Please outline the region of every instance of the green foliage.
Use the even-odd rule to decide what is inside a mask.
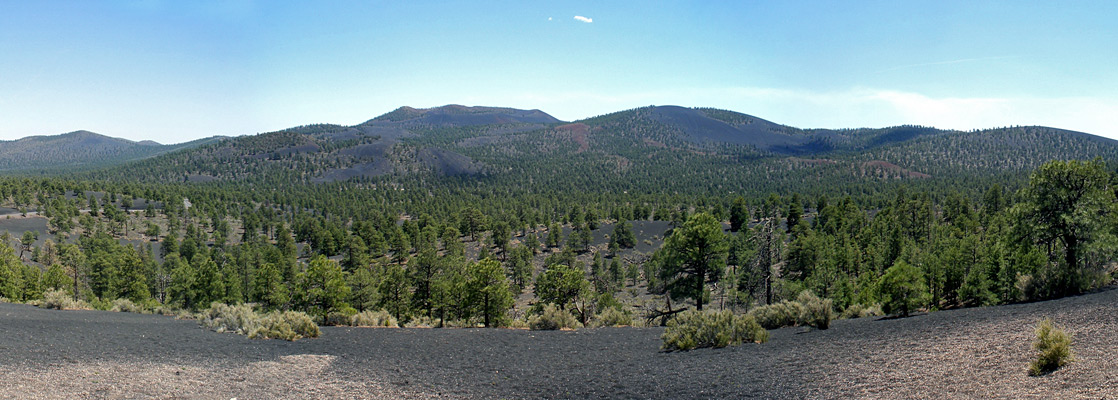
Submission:
[[[0,297],[4,297],[14,301],[22,301],[24,296],[23,263],[15,253],[6,240],[0,240]]]
[[[1038,323],[1035,331],[1036,339],[1033,344],[1033,348],[1038,352],[1037,358],[1030,363],[1029,374],[1033,376],[1040,376],[1053,372],[1074,360],[1074,356],[1071,350],[1071,336],[1062,329],[1055,326],[1051,320],[1047,318]]]
[[[749,211],[743,197],[739,196],[734,200],[730,210],[730,228],[731,232],[739,232],[743,227],[747,227],[749,216]]]
[[[661,259],[661,279],[666,283],[666,287],[673,298],[691,297],[696,301],[696,310],[701,310],[706,293],[705,288],[706,283],[716,283],[721,278],[728,254],[729,247],[720,222],[708,213],[697,213],[689,218],[682,227],[675,230],[659,251]]]
[[[1042,246],[1059,246],[1064,256],[1059,260],[1050,260],[1059,266],[1047,276],[1045,283],[1048,287],[1041,291],[1048,297],[1060,296],[1082,292],[1090,287],[1090,272],[1101,267],[1102,263],[1114,256],[1116,239],[1112,228],[1108,229],[1108,224],[1112,226],[1118,200],[1111,185],[1113,174],[1109,173],[1100,159],[1088,162],[1076,161],[1051,161],[1041,166],[1030,176],[1028,186],[1020,192],[1024,201],[1014,206],[1014,214],[1021,223],[1021,229],[1029,240]],[[1090,252],[1102,252],[1104,256],[1086,260],[1083,258]]]
[[[43,278],[43,288],[47,290],[67,289],[73,286],[72,278],[67,275],[64,268],[61,264],[55,263],[56,264],[51,264]]]
[[[623,311],[615,307],[605,307],[600,309],[601,311],[595,315],[590,325],[592,327],[633,326],[633,316],[629,313]]]
[[[330,311],[337,311],[349,306],[345,301],[350,294],[350,287],[346,285],[344,273],[337,262],[328,259],[322,255],[317,255],[309,264],[305,273],[299,275],[298,285],[301,296],[300,303],[303,310],[311,314],[324,318]]]
[[[636,239],[631,222],[627,221],[619,221],[615,226],[610,238],[612,243],[616,243],[619,248],[628,249],[635,247],[636,243]]]
[[[750,342],[763,343],[768,340],[768,333],[751,315],[734,315],[731,311],[725,310],[718,312],[687,311],[680,314],[668,322],[668,326],[661,338],[663,343],[661,349],[666,351],[689,350],[710,347],[718,348]]]
[[[538,276],[535,286],[535,295],[541,302],[553,304],[564,310],[577,297],[586,293],[589,288],[589,283],[586,278],[583,270],[560,264],[550,266]]]
[[[887,314],[896,314],[905,317],[921,306],[926,305],[931,298],[921,272],[917,269],[903,260],[898,260],[893,266],[886,270],[883,276],[878,281],[878,291],[881,297],[883,311]]]
[[[533,255],[532,249],[526,244],[510,249],[507,262],[507,273],[510,281],[515,287],[517,295],[528,285],[531,278],[533,267],[532,263]]]
[[[380,307],[389,310],[398,320],[403,318],[409,311],[412,293],[409,289],[408,278],[406,269],[402,265],[394,264],[385,267],[380,279],[379,291]]]
[[[507,311],[512,307],[514,300],[503,270],[497,261],[490,259],[486,259],[468,265],[466,269],[467,279],[465,283],[465,289],[468,295],[469,308],[475,313],[481,315],[485,327],[504,325],[507,321]]]
[[[530,330],[549,330],[572,329],[582,328],[583,326],[571,313],[561,308],[559,308],[551,304],[546,304],[538,315],[533,315],[528,318],[528,325]]]

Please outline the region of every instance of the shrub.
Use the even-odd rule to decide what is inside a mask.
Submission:
[[[329,326],[347,326],[351,325],[352,318],[357,314],[357,310],[351,307],[343,307],[341,309],[329,312],[324,319],[323,324]]]
[[[591,322],[591,327],[602,327],[625,326],[629,326],[633,325],[633,319],[631,314],[622,311],[615,307],[607,307],[593,317],[595,318]]]
[[[762,343],[768,341],[768,332],[750,315],[734,315],[731,311],[726,310],[719,312],[708,312],[688,311],[680,314],[669,322],[667,328],[661,338],[663,342],[662,349],[666,351],[687,350],[698,348],[712,347],[719,348],[749,342]]]
[[[831,299],[820,299],[807,289],[799,294],[796,302],[800,304],[800,312],[798,320],[798,324],[814,327],[818,329],[824,330],[829,328],[829,324],[833,316],[833,303]]]
[[[145,311],[143,307],[135,303],[128,299],[124,298],[118,298],[111,303],[112,305],[110,311],[117,312],[121,312],[142,313]]]
[[[931,296],[924,281],[923,273],[915,267],[902,260],[898,260],[895,264],[886,270],[884,275],[879,279],[878,288],[881,296],[883,309],[886,314],[897,314],[902,317],[906,317],[920,306],[927,304]]]
[[[261,325],[260,316],[254,312],[250,305],[244,304],[233,306],[215,302],[210,308],[201,312],[200,323],[204,326],[217,332],[232,332],[247,335],[258,329]]]
[[[395,317],[385,310],[374,311],[366,310],[352,316],[349,323],[350,326],[369,327],[398,327],[398,322]]]
[[[850,305],[841,315],[841,318],[859,318],[879,316],[885,315],[883,314],[880,304],[875,304],[870,306],[866,306],[859,303]]]
[[[275,311],[265,315],[259,322],[261,326],[248,334],[249,338],[282,339],[292,341],[306,337],[318,337],[321,333],[318,326],[315,324],[313,319],[303,312],[285,311]]]
[[[427,316],[420,316],[415,318],[414,318],[409,321],[405,322],[404,326],[410,328],[432,328],[438,326],[438,322],[434,319]]]
[[[40,305],[41,307],[49,309],[66,310],[87,310],[91,309],[90,305],[81,300],[75,301],[67,290],[58,289],[44,293],[44,299]]]
[[[112,302],[106,299],[100,299],[102,298],[93,297],[89,302],[90,307],[95,310],[104,311],[109,311],[112,307]]]
[[[572,329],[577,329],[583,326],[571,313],[561,309],[551,304],[547,304],[539,315],[534,315],[529,318],[528,323],[530,330],[549,330]]]
[[[786,301],[764,306],[760,306],[750,310],[749,315],[753,316],[758,323],[766,329],[775,329],[787,326],[794,326],[798,320],[803,308],[799,303]]]
[[[511,319],[507,327],[507,328],[512,329],[529,329],[529,326],[526,320],[518,318],[513,318],[515,319]]]
[[[1062,329],[1054,326],[1051,320],[1046,318],[1038,323],[1036,330],[1036,339],[1033,345],[1034,349],[1039,352],[1036,359],[1030,364],[1029,374],[1033,376],[1041,376],[1052,372],[1074,360],[1074,356],[1071,350],[1071,336]]]

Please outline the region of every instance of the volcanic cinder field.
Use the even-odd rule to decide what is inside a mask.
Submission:
[[[56,311],[15,304],[0,304],[0,398],[24,398],[578,398],[1102,398],[1118,398],[1118,290],[1111,290],[1046,302],[936,312],[898,319],[868,318],[836,321],[825,331],[788,328],[772,331],[769,343],[671,353],[659,352],[661,328],[608,328],[571,331],[536,331],[497,329],[390,329],[325,327],[320,338],[295,341],[253,340],[239,335],[206,331],[195,322],[162,316],[92,311]],[[1048,316],[1072,334],[1076,361],[1048,376],[1030,377],[1026,373],[1036,321]]]

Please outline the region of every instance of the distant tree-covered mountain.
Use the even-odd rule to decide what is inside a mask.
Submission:
[[[846,129],[799,129],[729,110],[661,106],[637,108],[567,123],[538,110],[449,105],[430,109],[403,107],[358,125],[306,125],[275,132],[217,140],[191,148],[88,173],[89,178],[143,182],[212,182],[261,184],[269,186],[336,182],[383,183],[399,188],[433,192],[451,187],[469,187],[480,194],[518,190],[542,195],[553,192],[654,194],[671,193],[685,196],[764,195],[768,193],[804,192],[861,195],[886,191],[895,183],[906,182],[916,187],[951,187],[967,193],[995,182],[1011,187],[1023,181],[1028,171],[1051,159],[1118,159],[1118,142],[1092,135],[1045,127],[1018,127],[959,132],[920,126]],[[137,150],[152,147],[123,141]]]
[[[76,131],[64,134],[51,136],[34,136],[12,141],[0,141],[0,171],[59,170],[75,168],[102,167],[141,159],[181,149],[191,148],[217,139],[209,138],[173,145],[163,145],[149,140],[138,142],[106,136],[87,131]]]

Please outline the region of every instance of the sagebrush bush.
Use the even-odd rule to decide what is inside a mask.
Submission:
[[[529,329],[529,325],[525,319],[518,318],[514,318],[509,321],[507,328],[512,329]]]
[[[201,312],[200,323],[207,328],[220,332],[233,332],[238,334],[249,335],[261,326],[261,319],[260,315],[253,311],[252,307],[247,304],[243,304],[232,306],[225,304],[216,302],[211,304],[211,307]]]
[[[398,322],[395,317],[385,310],[374,311],[366,310],[351,316],[349,324],[351,326],[368,327],[398,327]]]
[[[668,326],[661,338],[663,343],[661,348],[666,351],[685,350],[709,347],[719,348],[749,342],[762,343],[768,341],[768,332],[750,315],[734,315],[731,311],[726,310],[719,312],[710,312],[688,311],[680,314],[668,322]]]
[[[833,319],[833,303],[831,299],[821,299],[808,290],[805,290],[798,295],[796,302],[800,304],[800,314],[797,322],[801,325],[811,326],[823,330],[828,329],[831,319]]]
[[[306,337],[318,337],[321,333],[319,328],[312,318],[303,312],[285,311],[275,311],[265,315],[259,320],[260,326],[248,334],[249,338],[282,339],[292,341]]]
[[[44,293],[44,298],[40,305],[41,307],[49,309],[66,310],[87,310],[91,309],[90,305],[81,300],[74,301],[70,293],[62,289],[58,289]]]
[[[1074,360],[1074,356],[1071,350],[1071,336],[1062,329],[1054,326],[1052,321],[1047,318],[1039,322],[1035,331],[1036,339],[1033,344],[1033,348],[1038,352],[1037,358],[1030,364],[1029,374],[1033,376],[1045,375],[1054,371]]]
[[[323,325],[332,326],[347,326],[351,325],[352,318],[358,313],[357,310],[351,307],[345,307],[338,310],[330,311],[323,320]]]
[[[851,305],[844,310],[840,318],[858,318],[882,316],[884,314],[879,304],[875,304],[870,306],[866,306],[858,303]]]
[[[112,307],[112,303],[110,300],[93,297],[89,302],[90,307],[95,310],[105,311],[109,311]]]
[[[420,316],[411,319],[404,324],[405,327],[412,328],[433,328],[438,326],[437,320],[427,316]]]
[[[110,311],[116,312],[120,312],[143,313],[145,310],[143,306],[137,304],[126,298],[118,298],[112,302],[112,305]]]
[[[528,324],[530,330],[545,330],[576,329],[584,327],[570,312],[561,309],[551,304],[545,306],[540,314],[529,317]]]
[[[633,319],[631,314],[622,311],[615,307],[608,307],[603,310],[594,316],[594,318],[590,323],[591,327],[633,326]]]
[[[788,301],[780,302],[764,306],[760,306],[750,310],[749,314],[753,316],[760,325],[766,329],[775,329],[788,326],[794,326],[797,322],[802,312],[802,307],[799,303]]]

